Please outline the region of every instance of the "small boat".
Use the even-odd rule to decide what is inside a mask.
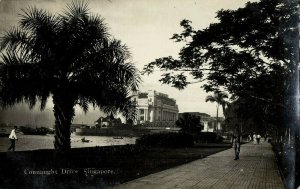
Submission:
[[[84,136],[81,140],[81,141],[86,143],[89,142],[91,141],[87,139],[86,140]]]
[[[113,137],[113,139],[123,139],[123,137],[119,136],[121,137]]]

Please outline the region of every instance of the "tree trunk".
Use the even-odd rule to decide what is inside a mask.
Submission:
[[[218,135],[218,116],[219,104],[217,104],[217,108],[216,121],[216,132]]]
[[[288,87],[286,94],[286,107],[286,128],[290,130],[292,138],[292,148],[285,144],[285,149],[287,152],[285,157],[287,161],[287,167],[288,173],[286,177],[286,188],[298,188],[300,185],[300,146],[299,135],[300,137],[299,128],[299,72],[298,68],[299,60],[299,28],[298,30],[299,22],[299,14],[296,14],[296,12],[300,13],[297,6],[299,1],[293,0],[285,0],[286,3],[291,3],[292,7],[295,7],[294,11],[292,15],[291,20],[292,21],[282,27],[289,28],[294,28],[285,35],[285,42],[286,48],[290,49],[291,53],[287,55],[287,59],[289,59],[290,79],[289,83],[290,87]]]
[[[70,134],[70,128],[73,118],[75,114],[74,109],[74,100],[71,99],[73,98],[69,96],[67,92],[62,94],[54,94],[53,97],[54,108],[53,108],[55,120],[55,139],[54,144],[55,150],[61,151],[65,152],[71,148]]]

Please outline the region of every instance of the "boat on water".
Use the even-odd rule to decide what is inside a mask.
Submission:
[[[87,143],[91,141],[89,140],[84,137],[80,140],[84,143]]]

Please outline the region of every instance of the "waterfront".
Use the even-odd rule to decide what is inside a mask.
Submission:
[[[89,140],[91,142],[83,142],[80,140],[84,137],[73,134],[71,136],[71,144],[72,148],[80,148],[84,147],[103,146],[122,145],[131,144],[135,144],[136,137],[125,137],[121,139],[114,139],[113,137],[99,136],[85,136],[85,139]],[[54,139],[54,135],[44,135],[46,136],[38,135],[27,135],[19,134],[18,137],[19,141],[16,141],[16,151],[26,151],[30,150],[47,149],[54,149],[54,145],[53,143]],[[8,137],[0,137],[0,152],[5,152],[10,144]]]

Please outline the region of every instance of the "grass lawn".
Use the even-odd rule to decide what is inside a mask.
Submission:
[[[161,148],[157,147],[147,148],[133,145],[106,147],[76,148],[65,154],[58,154],[51,150],[40,150],[21,152],[0,153],[0,159],[1,163],[0,172],[0,188],[57,188],[105,188],[153,173],[198,159],[202,158],[226,149],[230,148],[229,144],[208,145],[204,144],[188,148]]]

